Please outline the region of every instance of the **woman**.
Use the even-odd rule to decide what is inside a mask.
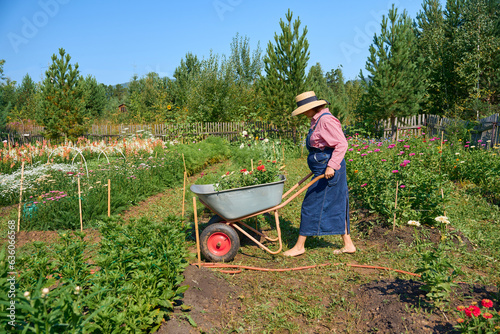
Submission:
[[[318,100],[314,92],[310,91],[296,96],[297,108],[292,112],[292,116],[303,114],[311,120],[311,126],[306,139],[306,146],[309,152],[307,160],[309,167],[315,177],[324,174],[325,178],[321,179],[311,186],[307,191],[302,205],[299,237],[294,247],[284,253],[285,256],[296,256],[305,253],[305,241],[308,236],[327,235],[343,235],[344,248],[333,250],[333,254],[354,253],[356,249],[350,237],[349,214],[349,204],[345,162],[344,158],[348,145],[339,120],[331,114],[325,106],[330,103],[324,100]]]

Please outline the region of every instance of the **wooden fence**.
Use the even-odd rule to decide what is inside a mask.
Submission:
[[[176,140],[180,142],[184,142],[188,140],[201,139],[211,136],[216,136],[223,137],[230,141],[241,135],[245,131],[250,135],[262,138],[273,138],[292,139],[295,143],[299,138],[297,131],[292,125],[279,127],[279,128],[268,122],[200,122],[198,123],[151,124],[133,124],[127,125],[95,124],[91,126],[88,133],[82,136],[91,140],[109,140],[132,135],[146,134],[166,140]],[[25,143],[44,139],[43,134],[44,127],[38,126],[26,126],[18,125],[17,127],[9,129],[8,134],[11,140]]]
[[[164,140],[177,140],[181,142],[188,140],[204,138],[208,136],[220,136],[232,141],[244,131],[261,138],[275,138],[292,139],[296,144],[300,136],[297,132],[296,128],[290,125],[279,128],[268,122],[201,122],[195,123],[153,124],[136,124],[124,125],[96,124],[92,125],[85,137],[91,140],[108,140],[135,134],[147,132]],[[415,116],[395,119],[395,127],[400,130],[404,130],[416,135],[423,131],[432,136],[439,136],[443,130],[446,137],[447,128],[458,123],[463,127],[468,127],[470,122],[433,115],[422,114]],[[476,143],[479,139],[485,142],[489,142],[493,145],[500,143],[499,114],[495,114],[480,120],[478,125],[474,126],[471,132],[471,141]],[[42,133],[44,128],[40,126],[25,126],[21,124],[9,130],[8,135],[10,140],[24,143],[44,139]],[[381,123],[384,138],[392,137],[393,132],[389,119]]]
[[[409,131],[412,134],[418,134],[425,129],[426,133],[431,136],[439,136],[443,131],[446,138],[447,130],[451,125],[458,125],[464,128],[468,127],[470,122],[433,115],[422,114],[416,116],[400,118],[395,118],[395,127],[396,129]],[[483,143],[490,142],[491,146],[500,143],[499,114],[495,114],[479,120],[479,124],[474,126],[471,130],[471,141],[476,142],[481,139]],[[383,137],[386,138],[391,137],[393,133],[391,126],[390,119],[382,122],[381,126],[383,127]]]

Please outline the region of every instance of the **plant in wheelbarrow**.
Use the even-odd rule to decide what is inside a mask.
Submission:
[[[276,162],[269,162],[266,166],[260,162],[255,170],[242,169],[238,171],[227,172],[211,184],[192,185],[191,190],[198,195],[200,201],[215,214],[203,231],[200,238],[201,251],[206,259],[213,262],[227,262],[233,260],[237,253],[240,246],[240,237],[238,233],[250,236],[239,225],[252,229],[241,220],[260,214],[264,210],[269,209],[281,203],[285,179],[284,175],[279,175],[279,168]]]
[[[279,171],[280,173],[280,166],[274,161],[270,161],[265,164],[264,165],[260,160],[258,166],[253,170],[249,170],[245,168],[241,169],[238,171],[228,171],[219,177],[221,178],[214,183],[214,189],[218,191],[238,188],[255,185],[264,184],[280,181]]]

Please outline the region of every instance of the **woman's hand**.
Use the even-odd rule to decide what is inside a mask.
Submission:
[[[335,170],[333,168],[329,167],[327,167],[325,171],[325,178],[328,179],[334,176],[335,172]]]

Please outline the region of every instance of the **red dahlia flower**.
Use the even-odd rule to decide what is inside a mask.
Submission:
[[[482,306],[488,308],[492,307],[493,306],[493,302],[491,300],[487,299],[483,299],[481,302]]]

